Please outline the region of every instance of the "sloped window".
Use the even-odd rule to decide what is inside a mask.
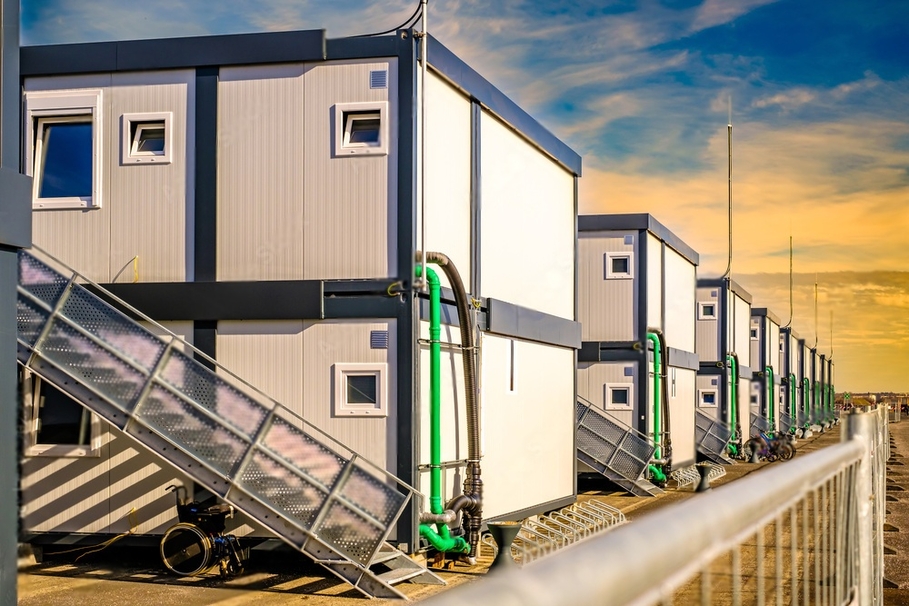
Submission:
[[[146,113],[124,114],[122,118],[122,139],[121,164],[169,164],[172,160],[172,112],[160,112],[158,113]]]
[[[338,363],[333,365],[333,415],[337,417],[387,417],[387,363]]]
[[[334,157],[340,157],[354,155],[387,155],[388,149],[389,130],[387,105],[386,101],[373,103],[344,103],[335,105],[333,117],[334,121]]]

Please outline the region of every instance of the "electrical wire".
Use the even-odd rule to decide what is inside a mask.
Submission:
[[[130,526],[129,530],[99,544],[83,546],[67,550],[55,552],[51,555],[56,555],[75,552],[85,549],[90,549],[75,558],[74,562],[78,562],[82,558],[87,555],[99,552],[108,547],[115,542],[124,537],[134,534],[138,526],[138,517],[136,508],[132,508],[128,513],[127,519],[128,519]]]
[[[393,28],[379,32],[349,36],[346,38],[358,38],[379,36],[389,34],[401,29],[406,29],[412,27],[421,16],[422,12],[422,2],[418,1],[417,6],[413,14],[403,23]]]

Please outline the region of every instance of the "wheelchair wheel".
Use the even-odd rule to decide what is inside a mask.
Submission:
[[[167,530],[160,543],[160,554],[163,562],[167,569],[180,576],[194,576],[210,568],[212,556],[212,541],[197,525],[186,523],[178,523]]]

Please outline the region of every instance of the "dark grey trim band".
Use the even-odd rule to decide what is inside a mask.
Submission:
[[[204,282],[113,284],[101,285],[105,289],[157,321],[182,320],[236,320],[321,319],[325,317],[323,306],[323,284],[319,281],[265,281],[261,282]]]
[[[580,348],[581,344],[581,327],[580,323],[549,314],[494,299],[487,299],[487,315],[488,329],[490,333],[519,338],[563,347]]]
[[[193,255],[194,281],[211,282],[217,280],[217,158],[218,136],[218,91],[219,73],[218,68],[201,68],[196,71],[195,88],[195,149]]]
[[[409,30],[400,30],[394,35],[363,37],[354,37],[331,39],[326,40],[326,47],[325,60],[338,60],[389,57],[398,56],[398,40],[403,40],[403,36],[410,36]]]
[[[539,147],[575,175],[581,176],[581,157],[564,143],[556,137],[482,76],[459,58],[435,38],[430,37],[428,52],[429,65],[443,76],[480,103],[522,135]]]
[[[325,30],[275,32],[110,42],[69,44],[23,47],[20,51],[22,77],[46,75],[189,68],[207,66],[241,65],[324,60],[326,53]]]
[[[582,232],[599,231],[638,230],[650,232],[693,264],[699,265],[699,254],[676,235],[651,215],[646,213],[638,213],[634,214],[596,215],[578,215],[578,230]]]
[[[11,168],[0,167],[0,244],[7,246],[25,248],[30,247],[32,243],[32,179]],[[2,135],[6,139],[6,131]],[[13,133],[18,132],[18,127]]]
[[[213,320],[198,320],[193,322],[193,346],[200,351],[213,359],[217,358],[216,342],[217,334],[217,321]],[[212,364],[199,356],[195,356],[200,363],[214,370],[214,368]]]
[[[767,308],[752,308],[751,313],[752,316],[766,317],[768,318],[777,325],[781,325],[781,321],[779,317],[774,313]]]
[[[697,371],[700,367],[699,357],[698,354],[670,347],[667,347],[667,366],[678,368],[693,370]]]
[[[595,362],[618,361],[626,360],[633,361],[639,361],[644,359],[645,355],[644,344],[635,341],[625,342],[599,342],[583,341],[578,351],[578,362]]]
[[[717,288],[724,289],[728,286],[731,291],[746,301],[750,305],[753,301],[752,295],[739,284],[733,280],[726,278],[699,278],[696,286],[706,288]]]

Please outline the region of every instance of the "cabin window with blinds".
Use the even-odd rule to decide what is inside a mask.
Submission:
[[[26,163],[26,173],[33,177],[33,209],[38,210],[69,209],[88,209],[101,207],[101,161],[102,121],[100,116],[101,90],[81,90],[77,91],[26,91],[25,106],[27,128],[25,133]]]
[[[172,160],[172,112],[161,112],[159,113],[136,113],[123,115],[121,127],[121,164],[169,164]]]
[[[26,413],[25,417],[27,426],[25,452],[29,456],[52,456],[69,457],[98,456],[100,452],[99,430],[100,426],[99,419],[88,410],[39,376],[23,371],[20,375]]]
[[[334,106],[333,120],[334,140],[334,156],[338,157],[362,155],[387,155],[388,151],[389,126],[388,121],[388,102],[369,102],[367,103],[341,103]]]

